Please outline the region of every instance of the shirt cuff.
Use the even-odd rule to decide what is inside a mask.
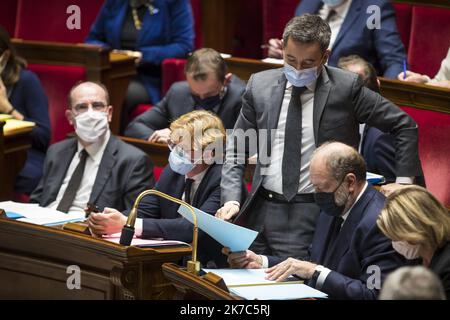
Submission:
[[[414,178],[410,177],[397,177],[396,179],[396,183],[401,184],[413,184],[414,182]]]
[[[143,219],[141,218],[136,218],[135,225],[135,236],[137,237],[141,237],[143,232]]]
[[[263,255],[260,255],[260,256],[262,260],[262,268],[265,269],[269,267],[268,259],[267,256]]]
[[[316,284],[315,286],[317,290],[321,290],[322,287],[327,277],[331,271],[331,270],[325,267],[323,267],[321,272],[320,273],[319,277],[317,279]]]

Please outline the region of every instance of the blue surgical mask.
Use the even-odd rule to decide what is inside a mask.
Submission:
[[[285,62],[284,69],[284,73],[287,79],[293,86],[298,87],[304,87],[310,84],[316,80],[318,76],[317,73],[317,67],[307,68],[309,69],[298,70],[286,63]]]
[[[176,147],[171,150],[169,157],[169,164],[171,169],[175,172],[181,175],[185,175],[192,170],[195,166],[196,165],[190,161],[192,160],[188,159],[185,155],[183,155]]]
[[[345,0],[322,0],[324,4],[328,5],[328,6],[333,8],[338,6],[342,4]]]

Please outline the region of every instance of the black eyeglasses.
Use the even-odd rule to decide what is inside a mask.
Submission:
[[[105,103],[101,102],[93,102],[91,103],[81,103],[77,104],[73,107],[71,108],[76,111],[75,112],[79,114],[82,113],[87,112],[89,108],[89,105],[92,105],[92,109],[95,111],[104,111],[107,105]]]

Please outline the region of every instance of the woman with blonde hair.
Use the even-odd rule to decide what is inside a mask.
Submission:
[[[448,300],[450,296],[450,213],[435,197],[424,188],[417,186],[409,186],[393,192],[388,198],[385,205],[377,221],[378,226],[384,234],[392,240],[393,248],[408,259],[411,260],[421,258],[424,266],[428,267],[432,271],[439,277],[443,284]]]

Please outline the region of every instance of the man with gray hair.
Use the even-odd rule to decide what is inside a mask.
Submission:
[[[323,143],[314,153],[311,160],[310,173],[311,182],[315,190],[314,197],[321,210],[311,246],[310,261],[289,258],[285,260],[279,257],[263,257],[249,251],[230,254],[227,248],[223,249],[231,266],[239,268],[253,268],[273,266],[266,271],[268,280],[283,281],[292,274],[305,279],[307,284],[326,293],[333,299],[376,299],[384,276],[404,264],[404,259],[393,250],[390,240],[378,229],[376,221],[385,201],[385,197],[366,182],[366,174],[364,158],[353,148],[340,142]],[[268,265],[264,265],[264,261],[268,261]]]
[[[381,300],[446,300],[446,296],[441,282],[437,276],[430,270],[422,266],[416,266],[414,267],[404,267],[400,268],[388,275],[381,290],[379,298]]]
[[[360,140],[359,123],[365,123],[395,136],[396,172],[395,183],[412,183],[420,168],[417,147],[417,125],[405,112],[378,94],[364,87],[358,75],[325,65],[330,54],[328,47],[331,33],[330,28],[319,16],[306,14],[294,18],[286,25],[283,37],[285,68],[268,70],[251,75],[243,96],[242,107],[232,135],[228,139],[225,163],[223,167],[221,186],[222,208],[217,211],[217,216],[246,226],[261,232],[250,248],[259,254],[308,259],[308,249],[311,243],[319,210],[313,198],[314,187],[310,180],[309,167],[312,154],[317,147],[327,141],[338,141],[357,148]],[[251,193],[245,203],[239,202],[244,191],[241,187],[246,165],[239,159],[247,159],[253,149],[248,146],[236,145],[235,138],[242,131],[246,132],[257,131],[259,140],[258,147],[258,160],[253,177]],[[394,188],[399,186],[393,182],[384,188]]]

